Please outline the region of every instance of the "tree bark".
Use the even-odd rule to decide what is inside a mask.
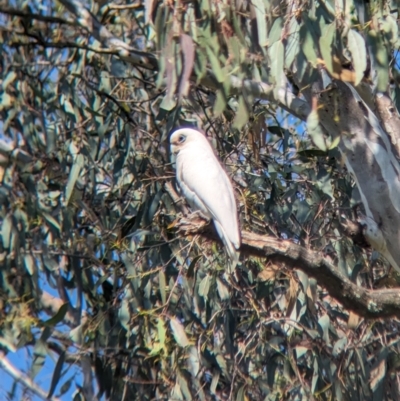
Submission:
[[[384,318],[400,314],[400,291],[396,289],[389,289],[371,290],[356,285],[340,272],[339,269],[318,253],[303,247],[288,240],[281,240],[265,235],[261,235],[251,232],[241,231],[242,241],[240,253],[263,258],[285,266],[291,269],[299,269],[317,280],[318,284],[324,287],[332,297],[338,301],[347,309],[365,318]],[[219,238],[213,229],[202,220],[197,219],[183,218],[176,225],[178,232],[184,236],[198,234],[210,239],[219,241]]]

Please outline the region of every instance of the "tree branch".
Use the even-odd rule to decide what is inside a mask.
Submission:
[[[21,382],[23,385],[29,389],[35,394],[44,400],[51,401],[62,401],[57,397],[51,397],[49,398],[47,393],[40,387],[29,377],[24,373],[15,367],[6,357],[5,353],[0,350],[0,366],[11,376],[17,381]]]
[[[120,58],[135,65],[154,70],[158,69],[158,63],[156,57],[152,54],[136,50],[121,40],[117,38],[104,27],[89,10],[87,10],[81,2],[76,0],[60,0],[61,3],[73,14],[77,17],[78,24],[86,30],[107,48],[116,50]]]
[[[9,45],[14,47],[31,46],[40,46],[46,48],[59,48],[63,49],[68,48],[74,48],[89,51],[100,54],[105,54],[118,55],[118,51],[114,49],[102,48],[97,48],[90,46],[82,45],[72,42],[42,42],[37,41],[35,42],[28,42],[24,43],[20,42],[14,42]]]
[[[337,300],[346,308],[366,318],[380,318],[389,317],[400,313],[400,291],[396,289],[369,290],[356,285],[339,272],[338,268],[325,259],[317,252],[307,249],[288,240],[280,240],[275,238],[245,231],[241,231],[242,239],[241,253],[266,258],[286,266],[292,269],[300,269],[310,276],[315,278],[320,285],[326,288],[330,295]],[[204,221],[192,220],[185,218],[179,221],[176,227],[181,234],[186,235],[200,234],[213,240],[219,239],[210,225],[206,225]]]
[[[78,23],[99,41],[105,48],[114,49],[120,58],[136,66],[142,67],[156,71],[158,70],[158,60],[153,54],[136,50],[117,38],[111,33],[77,0],[59,0],[72,14],[76,15]],[[302,120],[306,120],[310,110],[308,103],[294,95],[290,90],[285,87],[280,88],[276,90],[275,86],[260,82],[247,79],[243,80],[233,76],[229,76],[234,94],[245,92],[250,93],[257,98],[277,102],[283,108]],[[208,70],[206,75],[201,79],[200,84],[205,86],[213,90],[219,89],[220,85],[211,70]],[[196,78],[194,74],[192,78]]]
[[[16,16],[30,20],[36,20],[47,23],[56,23],[60,24],[78,26],[77,22],[72,20],[68,20],[61,18],[57,17],[40,15],[41,14],[28,13],[17,9],[9,8],[0,8],[0,13],[13,16]]]
[[[48,314],[52,315],[56,315],[59,310],[64,303],[64,301],[57,297],[54,296],[43,290],[40,298],[40,302],[41,306]],[[74,326],[75,322],[75,318],[73,314],[72,308],[69,308],[69,310],[66,314],[63,320],[67,325]]]
[[[116,37],[103,26],[92,13],[83,6],[82,3],[76,0],[60,0],[61,3],[73,14],[77,17],[75,24],[83,28],[105,47],[100,49],[69,43],[65,43],[65,47],[72,47],[85,49],[98,53],[113,54],[137,67],[141,67],[158,72],[158,62],[157,58],[154,54],[137,50]],[[255,81],[248,79],[242,80],[235,76],[231,75],[229,77],[233,94],[238,94],[243,92],[247,92],[256,98],[276,102],[284,109],[305,122],[310,111],[309,104],[295,95],[287,88],[283,87],[276,90],[275,86],[263,82]],[[29,14],[13,9],[0,9],[0,12],[11,15],[36,19],[47,22],[69,23],[68,21],[55,17],[47,17],[34,14]],[[200,84],[215,91],[221,87],[211,70],[208,70],[206,75],[201,79]],[[33,43],[46,47],[61,47],[64,43]],[[193,74],[192,79],[198,78]],[[138,8],[135,4],[133,8]]]
[[[400,153],[400,118],[391,98],[386,94],[377,94],[375,97],[376,110],[381,123],[386,132],[390,135],[391,142],[395,147],[399,155]]]

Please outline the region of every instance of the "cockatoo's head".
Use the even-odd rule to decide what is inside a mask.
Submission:
[[[178,154],[181,149],[185,147],[189,144],[195,142],[200,141],[199,143],[207,140],[204,134],[196,129],[188,128],[182,128],[173,132],[170,138],[171,152],[174,154]]]

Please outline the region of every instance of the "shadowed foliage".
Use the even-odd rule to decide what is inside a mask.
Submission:
[[[396,270],[400,226],[397,190],[400,91],[398,26],[399,10],[394,2],[327,1],[221,0],[119,2],[63,0],[58,1],[0,1],[0,367],[16,384],[0,391],[1,399],[22,399],[21,393],[56,400],[356,400],[397,400],[400,396],[399,379],[400,302]],[[190,209],[176,192],[173,166],[168,147],[168,134],[177,126],[198,126],[206,132],[234,184],[244,242],[240,264],[233,275],[227,272],[228,259],[212,227],[190,216]],[[44,365],[54,373],[43,380]],[[24,362],[15,365],[15,354]]]

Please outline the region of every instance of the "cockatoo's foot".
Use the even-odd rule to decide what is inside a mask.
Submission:
[[[197,234],[201,229],[209,224],[209,220],[202,216],[201,217],[196,213],[192,213],[185,217],[180,218],[179,220],[175,220],[174,224],[169,226],[170,228],[174,227],[180,232],[186,234]]]
[[[211,219],[204,215],[201,211],[198,210],[191,213],[187,216],[187,219],[192,220],[197,220],[199,219],[204,220],[208,223],[209,223]]]

